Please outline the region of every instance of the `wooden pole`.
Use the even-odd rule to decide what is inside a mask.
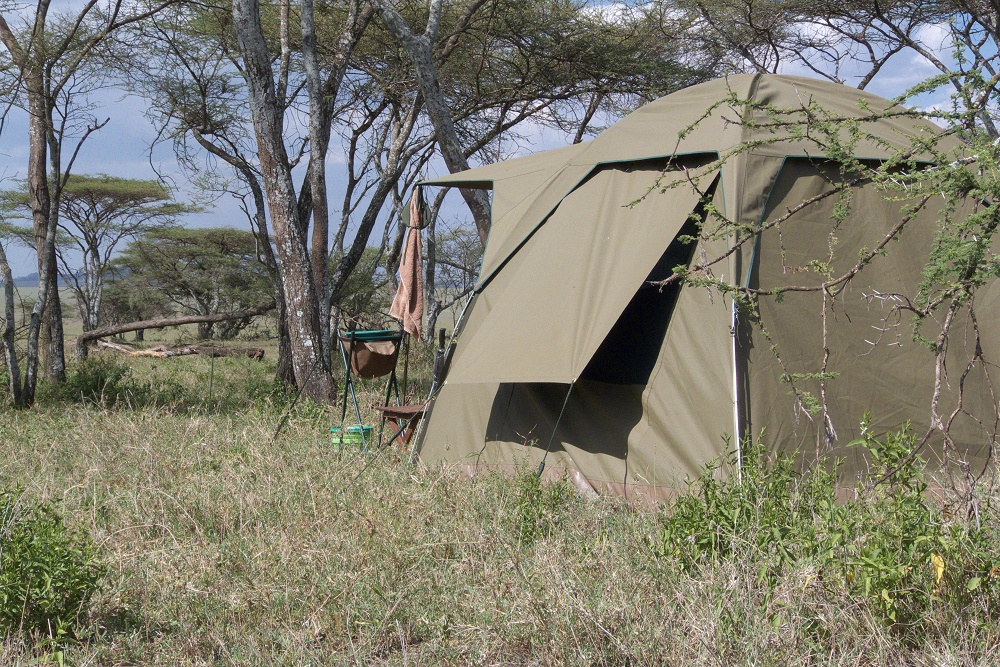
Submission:
[[[407,396],[408,374],[408,367],[409,345],[410,335],[404,330],[403,336],[404,354],[404,363],[402,387],[402,402],[407,405],[408,402]]]

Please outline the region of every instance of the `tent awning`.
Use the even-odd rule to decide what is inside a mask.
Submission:
[[[583,143],[562,147],[475,168],[464,171],[422,181],[421,185],[434,185],[451,186],[475,189],[491,189],[495,182],[521,176],[535,172],[550,172],[558,168],[584,152],[590,142]]]
[[[596,172],[587,183],[564,198],[549,218],[484,289],[482,296],[492,306],[475,328],[475,335],[462,338],[462,350],[449,374],[448,382],[575,382],[634,295],[697,206],[700,194],[687,182],[660,192],[660,184],[676,180],[655,168],[626,169],[609,167]]]

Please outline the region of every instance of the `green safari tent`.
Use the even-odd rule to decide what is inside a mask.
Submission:
[[[703,257],[725,257],[712,267],[713,277],[730,285],[764,288],[821,280],[799,265],[829,253],[834,276],[856,263],[860,249],[874,247],[906,213],[906,205],[862,181],[852,188],[848,218],[832,224],[839,197],[822,196],[842,176],[813,143],[775,124],[751,122],[756,111],[719,102],[731,97],[794,110],[810,102],[832,115],[859,118],[890,103],[866,92],[809,78],[761,74],[735,76],[687,88],[642,107],[589,142],[523,157],[424,182],[430,184],[492,189],[492,226],[474,296],[456,330],[455,347],[443,384],[433,400],[416,452],[423,464],[458,464],[470,473],[486,468],[543,467],[547,476],[566,476],[583,490],[664,500],[707,462],[737,447],[736,435],[761,434],[768,447],[814,455],[820,448],[845,459],[845,475],[864,470],[865,460],[847,444],[859,436],[862,416],[869,411],[876,433],[896,428],[909,419],[918,434],[927,429],[935,365],[929,350],[911,339],[908,319],[892,308],[894,298],[914,292],[935,236],[940,205],[925,205],[885,256],[878,256],[839,292],[822,318],[817,292],[789,293],[782,299],[760,299],[759,320],[734,307],[733,299],[713,288],[673,284],[662,290],[650,284]],[[964,380],[963,409],[950,430],[959,450],[974,466],[985,463],[995,437],[997,409],[980,362]],[[879,162],[940,129],[910,117],[859,122],[866,135],[854,145],[854,157]],[[823,355],[824,319],[830,352],[828,369],[840,374],[826,382],[829,421],[804,410],[803,391],[818,395],[820,381],[803,377],[789,386],[787,373],[819,373]],[[697,235],[708,202],[736,222],[761,231],[748,243]],[[964,368],[974,351],[971,327],[955,327],[948,360],[952,368]],[[998,321],[1000,292],[994,284],[977,297],[980,323]],[[1000,350],[997,328],[989,325],[980,331],[986,360]],[[933,461],[944,456],[939,438],[924,452]],[[946,397],[954,402],[955,381],[946,384]],[[829,249],[835,223],[836,253]],[[766,223],[784,215],[780,226]]]

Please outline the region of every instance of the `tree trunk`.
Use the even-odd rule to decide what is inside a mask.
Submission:
[[[61,299],[58,287],[58,273],[55,258],[55,249],[54,244],[50,249],[49,265],[50,269],[47,312],[49,317],[49,326],[50,338],[48,342],[48,361],[45,367],[46,379],[51,381],[62,382],[66,380],[65,344]]]
[[[436,269],[437,247],[436,226],[437,212],[435,209],[428,222],[425,235],[424,270],[424,288],[426,327],[425,332],[426,340],[433,342],[440,304],[437,299]],[[435,204],[443,199],[443,193],[438,193]]]
[[[441,17],[443,0],[430,0],[428,21],[425,32],[420,35],[415,35],[397,10],[385,0],[374,0],[375,7],[386,26],[406,51],[413,64],[418,86],[434,130],[443,160],[452,174],[470,169],[458,137],[447,101],[440,87],[438,74],[432,51]],[[481,190],[462,189],[461,192],[473,216],[481,242],[485,245],[490,228],[490,205],[486,193]]]
[[[234,25],[245,66],[245,75],[248,85],[251,116],[257,141],[260,169],[271,217],[287,307],[292,361],[297,384],[303,396],[321,402],[333,402],[334,386],[329,359],[322,353],[323,347],[318,294],[311,269],[310,255],[301,229],[290,165],[283,139],[283,118],[277,103],[270,55],[264,38],[257,0],[233,0]]]
[[[44,378],[63,383],[66,379],[66,370],[61,297],[59,290],[59,276],[55,241],[46,249],[49,254],[48,261],[49,282],[47,311],[48,315],[47,329],[49,333],[47,361],[44,366]],[[47,226],[57,229],[59,224],[59,201],[61,193],[62,164],[61,155],[61,142],[55,138],[52,114],[55,101],[48,93],[45,98],[46,116],[45,128],[48,145],[49,177],[46,190],[49,198]]]
[[[3,283],[4,299],[4,323],[0,345],[3,349],[3,357],[8,373],[8,380],[12,401],[15,407],[23,407],[20,368],[16,354],[15,341],[16,322],[15,317],[14,284],[12,275],[4,248],[0,244],[0,279]]]
[[[37,257],[38,279],[38,292],[29,323],[22,403],[27,406],[33,404],[40,363],[43,363],[43,374],[50,367],[48,349],[53,336],[51,329],[52,315],[48,297],[51,283],[51,266],[54,253],[55,228],[50,223],[50,199],[47,168],[47,122],[49,115],[46,105],[43,76],[36,65],[30,64],[23,70],[29,103],[29,153],[27,177]],[[41,352],[46,352],[44,360],[40,360]]]
[[[278,348],[277,361],[275,373],[275,379],[288,387],[297,387],[291,353],[291,344],[288,325],[287,308],[282,295],[281,300],[277,302]]]
[[[211,339],[213,330],[213,323],[209,322],[199,322],[197,329],[197,338],[200,340],[207,340]]]
[[[332,350],[330,327],[330,307],[328,275],[329,217],[325,166],[329,140],[329,125],[323,98],[322,83],[316,51],[316,32],[313,0],[302,0],[300,9],[301,21],[303,64],[305,68],[310,109],[309,124],[310,158],[307,172],[313,221],[311,255],[312,276],[319,301],[319,317],[323,356],[326,360],[331,358]],[[302,219],[299,224],[306,224],[308,220]]]
[[[40,351],[39,346],[39,335],[41,330],[43,313],[47,305],[49,290],[49,281],[44,277],[50,275],[50,260],[54,255],[56,231],[56,225],[48,225],[40,255],[42,259],[39,274],[39,292],[29,319],[25,360],[25,372],[22,390],[22,405],[29,407],[34,403],[38,377]]]

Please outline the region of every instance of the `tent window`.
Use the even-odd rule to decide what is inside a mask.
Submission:
[[[648,282],[662,280],[671,275],[675,266],[690,264],[696,244],[692,241],[684,242],[675,238],[649,274],[643,284],[631,300],[581,375],[582,379],[614,384],[647,384],[658,357],[672,312],[680,292],[680,284],[674,284],[662,290]],[[698,233],[697,223],[690,219],[679,232],[679,237],[695,237]]]

